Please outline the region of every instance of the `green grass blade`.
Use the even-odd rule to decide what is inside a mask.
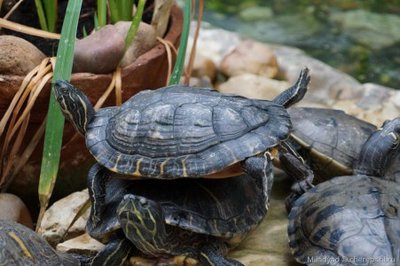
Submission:
[[[47,21],[46,19],[48,30],[50,32],[54,32],[56,31],[57,15],[57,0],[43,0],[44,9],[46,17]]]
[[[119,13],[120,15],[119,20],[127,21],[131,21],[132,19],[132,14],[133,0],[120,0],[119,3]]]
[[[102,27],[106,25],[107,21],[107,1],[105,0],[97,0],[97,17],[96,15],[98,22],[98,27]],[[97,30],[97,27],[96,28]]]
[[[119,16],[118,1],[120,0],[109,0],[110,15],[111,19],[111,23],[115,23],[119,21],[120,14]]]
[[[49,104],[48,116],[47,121],[51,121],[46,126],[45,140],[44,145],[38,193],[41,207],[37,225],[39,226],[50,197],[52,193],[57,175],[60,158],[64,120],[64,118],[57,102],[56,102],[52,89]],[[74,48],[77,28],[82,2],[82,0],[68,1],[66,13],[61,33],[61,37],[58,48],[56,66],[55,65],[53,80],[58,80],[60,79],[69,80],[71,76]]]
[[[183,72],[185,60],[185,56],[187,47],[187,45],[190,29],[191,12],[192,8],[192,1],[190,0],[186,0],[185,3],[184,10],[184,14],[183,27],[180,42],[179,49],[176,61],[169,83],[169,85],[174,85],[179,83]]]
[[[42,30],[47,31],[48,31],[47,21],[46,18],[45,14],[41,0],[35,0],[36,9],[38,16],[40,25]]]
[[[126,37],[125,40],[125,52],[127,49],[131,44],[137,32],[139,25],[141,21],[146,0],[139,0],[137,10],[134,17],[133,18],[132,22]]]

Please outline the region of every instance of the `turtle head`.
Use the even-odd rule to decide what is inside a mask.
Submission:
[[[125,235],[128,239],[132,241],[137,248],[148,255],[152,254],[153,255],[157,254],[158,247],[165,245],[167,237],[164,214],[159,203],[142,197],[129,194],[124,196],[117,209],[117,214],[120,224]]]
[[[56,80],[54,87],[54,93],[57,100],[66,119],[70,121],[76,129],[79,132],[84,136],[86,132],[86,127],[93,117],[95,113],[95,111],[92,105],[86,95],[81,91],[68,82],[61,80]]]
[[[354,168],[357,174],[363,174],[373,176],[383,176],[395,157],[399,153],[400,145],[400,118],[397,118],[385,121],[381,128],[374,132],[368,139],[362,147],[359,158]]]

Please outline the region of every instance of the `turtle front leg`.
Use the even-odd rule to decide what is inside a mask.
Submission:
[[[286,204],[286,208],[289,213],[293,204],[300,196],[313,187],[314,187],[312,183],[313,179],[314,179],[314,175],[311,169],[298,158],[292,154],[287,152],[283,152],[279,154],[279,159],[281,163],[282,168],[289,177],[293,179],[293,183],[291,187],[292,192],[287,198],[285,204]]]
[[[227,253],[229,249],[226,243],[222,241],[214,241],[208,245],[203,246],[200,251],[198,260],[204,265],[207,266],[243,266],[243,264],[239,261],[223,257],[222,253],[223,254]]]
[[[106,184],[109,178],[109,170],[100,165],[101,164],[96,163],[90,168],[88,175],[87,184],[90,198],[91,202],[91,212],[89,218],[88,226],[96,227],[101,220],[101,214],[103,213],[106,193]]]
[[[265,202],[268,203],[271,192],[273,181],[273,172],[271,155],[267,152],[262,156],[255,156],[247,158],[242,164],[245,173],[254,179],[256,183],[259,188],[263,193],[265,198]]]
[[[119,237],[116,237],[113,239],[92,259],[91,266],[97,266],[118,265],[123,265],[131,254],[134,248],[131,242],[123,236]]]

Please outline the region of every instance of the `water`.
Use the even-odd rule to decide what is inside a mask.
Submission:
[[[400,89],[400,0],[365,0],[359,1],[337,0],[324,1],[320,0],[281,1],[269,0],[249,0],[245,1],[233,0],[218,1],[214,0],[206,0],[204,20],[216,26],[230,30],[263,42],[291,45],[302,49],[312,56],[319,59],[336,68],[348,73],[363,83],[372,82]]]

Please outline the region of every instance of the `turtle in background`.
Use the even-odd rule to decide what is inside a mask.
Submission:
[[[336,177],[315,186],[307,191],[295,191],[296,196],[291,198],[288,231],[290,248],[297,261],[304,264],[313,265],[398,265],[400,245],[400,218],[399,214],[400,202],[400,184],[386,179],[385,173],[395,157],[399,154],[400,134],[400,117],[386,122],[381,129],[374,132],[362,147],[359,157],[355,163],[353,175]],[[308,166],[303,164],[291,154],[282,154],[282,163],[286,164],[290,175],[300,182],[312,179],[313,173]],[[298,188],[304,189],[306,186],[299,184]]]
[[[251,157],[243,162],[245,169],[251,169],[244,175],[221,179],[191,178],[185,178],[170,180],[159,180],[153,179],[131,180],[114,178],[115,173],[97,164],[91,169],[88,180],[90,198],[94,204],[105,204],[100,209],[104,211],[97,214],[93,208],[87,226],[87,230],[90,235],[106,244],[105,248],[92,260],[93,265],[120,265],[129,255],[144,256],[159,259],[165,259],[176,256],[182,256],[194,259],[205,265],[238,266],[242,264],[238,261],[226,257],[227,252],[238,245],[250,232],[256,228],[265,216],[267,212],[273,177],[271,157],[267,152],[264,156]],[[95,193],[98,186],[105,187],[105,194]]]
[[[68,266],[77,266],[81,265],[79,260],[70,254],[59,252],[55,250],[42,238],[29,228],[11,220],[0,220],[0,265],[30,266],[31,265]]]
[[[313,182],[321,182],[340,175],[351,175],[353,172],[353,164],[359,157],[362,146],[373,132],[377,130],[376,126],[368,122],[347,114],[341,110],[321,108],[302,107],[302,108],[293,107],[288,109],[293,127],[288,141],[293,147],[310,166],[317,180]]]

